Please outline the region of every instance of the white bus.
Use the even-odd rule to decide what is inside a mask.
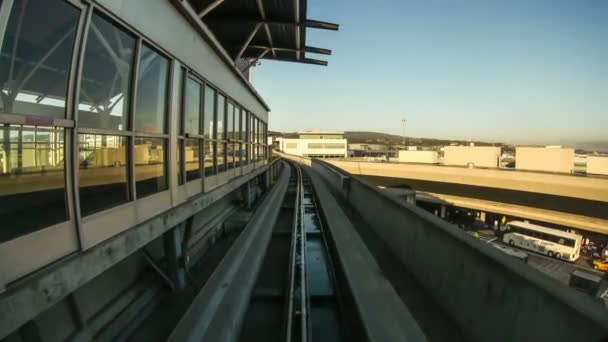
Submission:
[[[548,256],[570,261],[574,261],[579,258],[582,239],[581,235],[544,227],[521,221],[512,221],[507,224],[505,232],[503,236],[503,242],[519,247],[534,251]]]

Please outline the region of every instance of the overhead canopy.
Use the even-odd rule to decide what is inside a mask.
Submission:
[[[337,30],[339,25],[307,19],[307,0],[171,0],[186,17],[193,23],[211,31],[214,37],[233,62],[243,59],[247,60],[244,70],[261,59],[269,59],[283,61],[323,65],[327,65],[326,61],[309,58],[307,54],[312,53],[330,55],[332,50],[306,46],[306,27],[333,30]]]

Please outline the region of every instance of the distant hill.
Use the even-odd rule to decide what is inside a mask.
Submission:
[[[349,143],[364,143],[373,144],[396,145],[402,145],[404,140],[402,136],[384,133],[364,131],[345,131],[345,137]],[[465,145],[470,143],[470,141],[462,140],[453,140],[429,138],[406,137],[405,140],[406,145],[421,146],[442,146],[454,143]],[[297,138],[298,134],[294,132],[285,133],[275,132],[269,132],[270,135],[277,135],[282,134],[287,138]],[[491,143],[479,141],[474,141],[475,145],[480,146],[502,146],[505,144],[499,143]]]
[[[360,131],[348,131],[344,134],[349,143],[372,143],[392,145],[402,145],[404,140],[402,136],[384,133]],[[406,145],[421,146],[440,146],[449,145],[452,143],[456,143],[464,145],[469,144],[471,141],[461,140],[453,140],[429,138],[405,137],[405,141]],[[480,141],[474,141],[475,145],[480,146],[502,146],[502,143],[491,143]]]

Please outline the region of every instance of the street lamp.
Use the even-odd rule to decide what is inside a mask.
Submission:
[[[403,125],[403,147],[405,150],[405,126],[407,121],[404,117],[401,121]]]

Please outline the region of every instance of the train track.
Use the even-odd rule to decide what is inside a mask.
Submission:
[[[343,330],[340,324],[340,312],[333,268],[320,214],[314,194],[314,190],[307,176],[298,165],[292,163],[289,185],[273,230],[253,292],[239,337],[239,341],[338,341],[343,340]]]

